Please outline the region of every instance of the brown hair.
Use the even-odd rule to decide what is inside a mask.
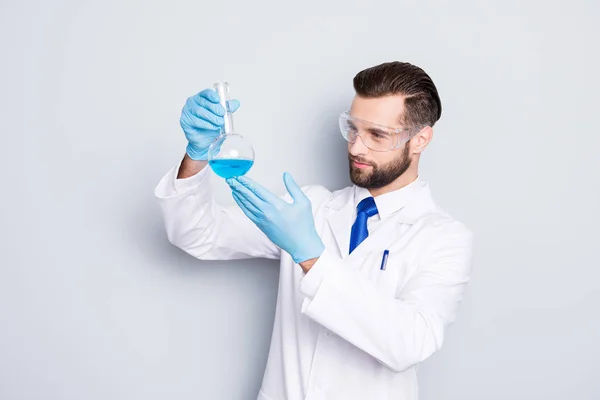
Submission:
[[[404,102],[406,113],[401,116],[401,123],[408,129],[414,128],[419,129],[425,126],[432,126],[440,119],[442,108],[437,89],[429,75],[419,67],[405,62],[394,61],[371,67],[361,71],[354,77],[353,84],[357,95],[367,98],[374,98],[392,95],[402,95],[406,97]]]

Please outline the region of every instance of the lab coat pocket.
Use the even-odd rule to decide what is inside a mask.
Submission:
[[[384,261],[384,250],[379,251],[372,251],[368,258],[369,279],[375,284],[379,292],[385,296],[394,297],[398,284],[398,280],[403,268],[404,263],[401,256],[390,251],[387,257],[387,261]],[[382,270],[382,262],[384,266]]]

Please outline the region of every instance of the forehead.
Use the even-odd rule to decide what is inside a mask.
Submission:
[[[366,98],[356,95],[353,100],[350,110],[350,116],[378,124],[391,127],[400,127],[400,119],[404,112],[404,97],[400,95],[393,95],[376,98]]]

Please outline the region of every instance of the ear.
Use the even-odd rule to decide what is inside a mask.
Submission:
[[[432,139],[433,135],[433,129],[428,126],[421,129],[411,140],[411,146],[413,154],[419,154],[423,152]]]

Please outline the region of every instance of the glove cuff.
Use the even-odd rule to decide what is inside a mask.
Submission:
[[[309,249],[302,249],[303,251],[294,253],[296,254],[291,255],[295,263],[299,264],[307,260],[319,257],[324,253],[325,247],[319,237],[317,242],[316,240],[314,245]]]
[[[189,142],[186,148],[186,152],[191,159],[197,161],[207,161],[208,159],[208,149],[207,149],[200,151],[196,150]]]

